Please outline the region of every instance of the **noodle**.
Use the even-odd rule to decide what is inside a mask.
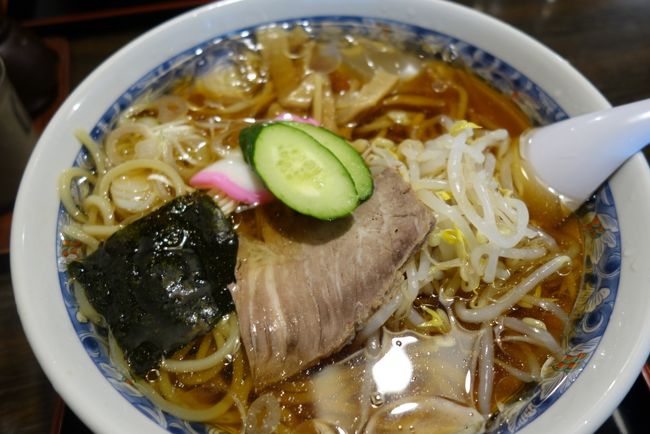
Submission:
[[[205,422],[217,419],[230,409],[233,404],[233,399],[229,394],[216,404],[208,408],[199,410],[191,409],[181,405],[175,404],[169,400],[163,398],[157,393],[145,382],[140,380],[135,384],[141,392],[145,396],[164,411],[168,412],[188,421],[199,422]]]
[[[93,208],[97,210],[101,214],[102,223],[108,225],[112,224],[115,220],[114,213],[114,208],[108,198],[95,195],[92,195],[85,198],[83,202],[84,209],[85,209],[90,213]],[[97,181],[90,180],[90,182],[95,182]]]
[[[144,159],[132,160],[124,163],[108,171],[99,181],[95,194],[107,197],[111,183],[115,180],[129,172],[146,169],[154,170],[163,173],[168,179],[175,190],[177,195],[183,194],[187,189],[184,182],[175,170],[166,164],[156,160]]]
[[[106,160],[99,144],[98,144],[92,139],[88,133],[82,130],[75,130],[75,136],[79,141],[89,152],[94,164],[95,168],[95,173],[100,175],[104,173],[106,169]]]
[[[168,372],[183,373],[206,370],[222,364],[228,355],[232,354],[236,351],[239,344],[238,327],[236,322],[229,319],[223,319],[228,322],[227,333],[228,337],[226,342],[216,351],[206,357],[205,356],[190,360],[184,360],[162,359],[161,367]],[[213,334],[217,333],[216,329]]]
[[[62,234],[70,238],[80,241],[88,246],[87,253],[91,252],[95,250],[99,245],[99,241],[94,237],[86,232],[83,228],[78,225],[74,224],[63,226],[62,230]]]

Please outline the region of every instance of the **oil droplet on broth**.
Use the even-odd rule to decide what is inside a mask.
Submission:
[[[379,392],[375,392],[370,396],[371,403],[375,408],[380,406],[385,402],[384,399],[384,395]]]
[[[145,380],[148,382],[153,382],[157,381],[160,377],[160,371],[157,369],[150,369],[145,375]]]

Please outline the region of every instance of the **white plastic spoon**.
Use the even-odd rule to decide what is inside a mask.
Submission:
[[[569,210],[574,211],[591,196],[596,189],[631,156],[650,143],[650,99],[568,119],[551,125],[532,129],[522,135],[519,145],[522,167],[529,175],[533,174],[538,182],[558,195],[563,203]]]

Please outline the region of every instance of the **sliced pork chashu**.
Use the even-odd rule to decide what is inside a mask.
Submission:
[[[281,207],[270,207],[258,212],[258,237],[244,236],[240,238],[240,249],[236,271],[237,285],[231,288],[239,318],[241,336],[256,383],[259,387],[279,381],[303,370],[337,351],[352,339],[355,333],[385,300],[393,296],[396,289],[395,281],[408,258],[418,249],[435,223],[433,215],[417,198],[397,172],[387,169],[375,178],[375,191],[372,197],[357,208],[351,217],[330,222],[324,222],[298,215]]]

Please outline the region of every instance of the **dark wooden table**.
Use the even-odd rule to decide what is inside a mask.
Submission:
[[[541,41],[577,67],[615,105],[650,97],[650,0],[463,0],[459,2],[483,11],[507,22]],[[51,431],[57,397],[38,365],[25,339],[14,304],[6,254],[0,257],[0,433],[46,433]],[[139,15],[136,20],[128,17],[114,18],[83,23],[36,28],[36,32],[44,37],[60,36],[68,41],[70,57],[70,81],[73,88],[97,65],[123,44],[170,16],[170,12]],[[621,417],[641,420],[641,409],[650,410],[650,394],[639,381],[634,392],[625,402],[631,401],[615,418],[611,418],[598,433],[611,433],[622,432],[615,422]],[[66,422],[67,432],[78,432],[84,428],[75,422],[73,416],[68,416],[72,421]],[[648,426],[634,425],[633,421],[627,428],[629,433],[645,433]]]

